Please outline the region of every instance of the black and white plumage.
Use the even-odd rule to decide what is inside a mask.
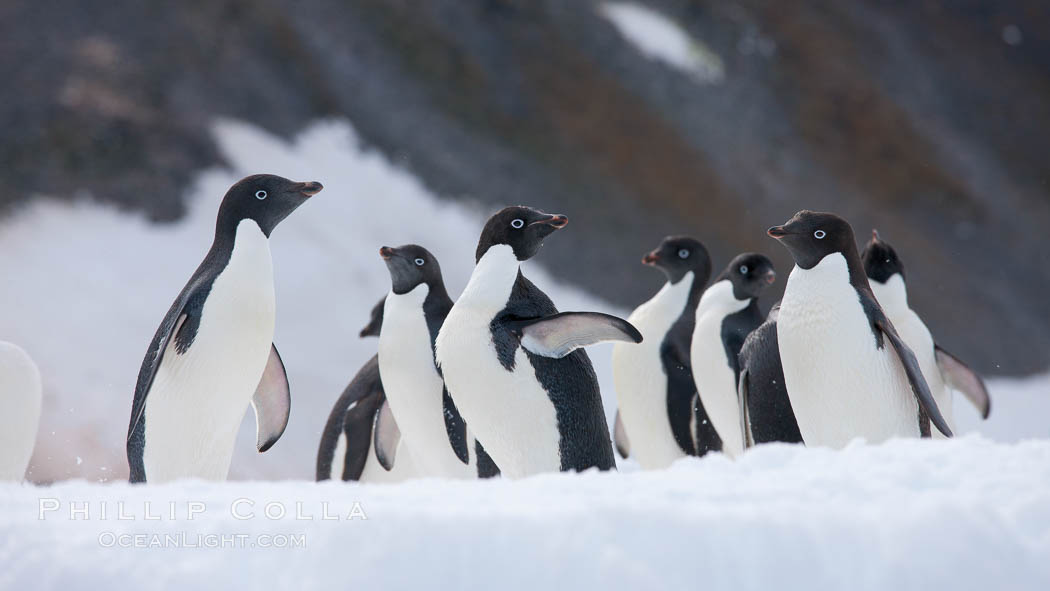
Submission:
[[[775,442],[803,443],[787,391],[782,368],[777,337],[777,322],[780,306],[779,302],[771,308],[765,322],[747,336],[738,356],[740,371],[738,387],[742,412],[743,428],[746,448],[756,444]]]
[[[945,435],[952,433],[938,408],[913,352],[903,341],[871,292],[857,249],[851,226],[835,214],[801,211],[784,225],[770,228],[768,232],[788,249],[796,264],[789,277],[777,322],[778,346],[788,392],[801,434],[807,445],[840,448],[859,436],[874,444],[896,436],[929,436],[931,423]]]
[[[954,429],[952,389],[960,391],[971,401],[984,419],[990,414],[990,398],[982,379],[966,364],[946,351],[935,342],[927,326],[909,306],[904,266],[894,248],[882,239],[873,231],[872,237],[863,250],[861,257],[872,290],[876,298],[904,341],[914,352],[939,408],[950,426]],[[933,437],[943,437],[939,431],[933,431]]]
[[[508,207],[491,217],[483,230],[476,253],[477,264],[469,282],[443,323],[436,342],[437,359],[450,393],[465,420],[505,476],[516,477],[557,470],[614,469],[615,461],[596,376],[587,354],[578,348],[604,340],[641,341],[641,335],[628,322],[608,315],[592,313],[559,313],[550,298],[521,274],[520,264],[534,255],[546,237],[568,223],[564,216],[547,214],[528,207]]]
[[[704,293],[696,309],[696,320],[691,343],[691,357],[693,361],[693,375],[700,400],[722,441],[722,451],[732,457],[744,452],[744,441],[738,387],[739,373],[738,356],[745,338],[764,321],[758,306],[758,296],[775,281],[776,276],[771,261],[762,254],[745,253],[735,257]]]
[[[226,479],[232,455],[234,440],[245,410],[251,404],[257,415],[257,448],[263,452],[278,440],[287,422],[290,399],[283,364],[273,342],[275,306],[272,263],[269,247],[269,235],[282,220],[323,187],[317,182],[300,183],[272,175],[254,175],[237,182],[226,194],[219,209],[213,246],[165,315],[148,349],[138,376],[128,432],[127,448],[131,482],[158,482],[191,477],[216,480]]]
[[[618,411],[614,438],[618,451],[625,457],[630,453],[643,469],[659,469],[686,455],[700,455],[721,449],[721,442],[698,400],[690,360],[690,343],[695,322],[695,310],[711,273],[710,257],[704,245],[693,238],[682,236],[669,236],[654,250],[642,258],[643,264],[657,268],[666,275],[667,281],[657,294],[634,310],[627,320],[645,337],[642,343],[617,343],[613,349],[612,364],[617,393]]]
[[[390,273],[392,286],[385,300],[379,347],[379,365],[390,409],[420,476],[451,477],[494,476],[498,471],[477,452],[478,446],[445,387],[443,379],[437,368],[434,345],[441,327],[453,305],[445,287],[439,263],[433,254],[421,246],[411,244],[398,247],[381,247],[380,253]]]

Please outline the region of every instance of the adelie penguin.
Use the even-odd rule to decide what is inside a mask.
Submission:
[[[741,407],[745,448],[757,444],[774,442],[803,443],[786,388],[777,339],[777,321],[781,305],[778,301],[771,309],[764,323],[747,336],[738,356],[740,371],[738,390]]]
[[[386,403],[386,395],[380,375],[378,355],[373,355],[360,369],[333,406],[323,431],[318,451],[315,476],[318,481],[333,480],[372,482],[398,482],[418,475],[411,457],[406,453],[392,455],[401,457],[395,464],[388,467],[381,463],[376,453],[376,434],[375,427],[381,411]],[[383,321],[385,297],[372,309],[370,322],[360,333],[360,337],[379,336]],[[389,421],[389,406],[384,415],[384,428],[396,433],[396,425]]]
[[[225,195],[218,211],[214,240],[211,249],[165,315],[147,351],[138,376],[128,432],[127,447],[131,482],[163,482],[179,478],[226,479],[238,428],[249,404],[256,412],[258,451],[267,451],[282,434],[287,423],[290,404],[288,383],[281,358],[272,342],[275,319],[275,299],[269,237],[277,225],[323,187],[318,182],[295,182],[274,175],[254,175],[235,183]]]
[[[801,211],[784,225],[770,228],[767,233],[786,247],[796,263],[788,279],[777,322],[777,337],[787,390],[801,435],[808,446],[842,447],[859,436],[874,444],[893,437],[930,435],[931,424],[948,437],[952,433],[935,401],[914,353],[905,343],[873,295],[859,256],[852,227],[836,214]]]
[[[391,290],[385,299],[382,328],[380,333],[378,360],[388,403],[399,430],[389,436],[380,430],[375,441],[395,443],[403,438],[417,468],[423,476],[464,478],[495,475],[498,471],[470,433],[445,387],[443,379],[437,368],[434,345],[440,329],[453,304],[446,290],[438,260],[422,246],[410,244],[395,248],[384,246],[379,250],[391,276]],[[375,451],[386,466],[394,464],[394,450],[378,445]]]
[[[982,379],[967,365],[943,349],[935,342],[923,321],[909,306],[904,267],[893,247],[879,238],[878,233],[873,231],[872,237],[863,250],[861,257],[873,293],[905,343],[913,350],[937,404],[950,427],[954,428],[952,397],[952,388],[961,392],[973,403],[984,419],[990,413],[990,399]],[[938,432],[934,432],[935,438],[942,435]]]
[[[722,441],[722,451],[732,458],[744,451],[741,413],[737,387],[739,375],[738,355],[747,335],[762,323],[763,317],[758,308],[758,298],[765,289],[774,283],[776,275],[771,261],[762,254],[747,253],[736,256],[704,293],[696,309],[696,319],[691,342],[691,357],[693,361],[693,375],[700,400]]]
[[[669,236],[654,250],[643,257],[642,263],[657,268],[667,276],[667,282],[651,299],[642,304],[629,316],[628,321],[640,331],[644,338],[640,344],[620,343],[614,344],[612,360],[618,405],[614,434],[615,444],[621,455],[635,457],[643,469],[660,469],[687,455],[703,455],[708,451],[721,450],[721,442],[702,408],[693,411],[699,403],[691,369],[690,348],[696,308],[711,273],[711,259],[703,244],[689,237]]]
[[[565,216],[548,214],[528,207],[517,206],[505,208],[487,220],[476,250],[476,265],[468,284],[443,323],[436,342],[437,359],[449,391],[464,419],[505,476],[514,478],[542,472],[615,468],[615,459],[597,382],[589,357],[579,347],[607,340],[639,342],[643,339],[636,329],[624,320],[604,314],[584,312],[559,313],[550,298],[521,274],[520,264],[534,256],[547,236],[569,223]]]

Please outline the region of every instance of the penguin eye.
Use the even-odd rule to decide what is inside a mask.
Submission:
[[[425,264],[425,260],[422,258],[416,258],[415,257],[414,262],[417,266],[422,266]]]
[[[739,268],[739,272],[743,275],[747,275],[749,269],[747,265],[743,265]]]
[[[255,192],[255,197],[260,200],[265,200],[268,195],[266,191],[264,190],[259,190]]]
[[[826,234],[826,232],[822,230],[816,230],[814,233],[814,237],[819,240],[825,238]]]
[[[682,249],[678,250],[678,254],[679,258],[684,259],[688,258],[690,255],[690,251],[687,249]]]
[[[525,223],[523,219],[517,218],[519,219],[515,219],[511,222],[511,226],[516,229],[520,229],[524,227]]]

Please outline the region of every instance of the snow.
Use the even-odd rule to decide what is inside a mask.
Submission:
[[[721,82],[725,75],[723,61],[715,52],[698,40],[692,37],[675,21],[653,9],[634,2],[604,2],[599,9],[600,14],[615,26],[618,32],[640,52],[650,59],[661,61],[690,75],[700,82],[709,83]]]
[[[153,588],[173,579],[191,588],[486,588],[534,589],[538,588],[871,589],[1047,589],[1050,583],[1050,442],[1043,440],[1007,445],[974,435],[946,442],[895,440],[880,446],[853,445],[841,452],[780,445],[761,446],[733,462],[721,456],[687,458],[660,472],[552,474],[515,481],[418,481],[396,485],[231,482],[217,485],[192,481],[160,486],[98,485],[74,480],[45,488],[0,485],[0,554],[6,567],[0,574],[0,588],[67,589],[94,588]],[[246,547],[195,548],[234,534]],[[306,547],[262,548],[259,544],[291,543]],[[134,519],[116,520],[117,510]]]
[[[319,122],[288,143],[239,122],[222,121],[214,131],[230,167],[203,172],[191,192],[186,219],[164,227],[85,199],[72,203],[40,198],[0,223],[0,274],[9,279],[0,293],[1,309],[18,311],[0,318],[0,337],[22,345],[41,367],[46,404],[29,478],[52,486],[0,484],[0,589],[154,588],[175,577],[194,588],[347,586],[404,588],[679,587],[722,589],[1050,588],[1050,375],[989,380],[993,416],[983,423],[961,398],[955,405],[958,431],[969,435],[943,442],[897,440],[878,446],[853,445],[841,452],[781,445],[760,446],[733,463],[720,455],[683,459],[664,472],[639,472],[631,461],[618,474],[550,474],[517,481],[413,481],[395,485],[310,483],[319,436],[331,405],[355,371],[375,352],[376,340],[356,337],[390,280],[377,252],[380,245],[419,242],[438,256],[453,296],[464,286],[472,267],[475,237],[488,210],[438,199],[406,171],[360,145],[349,123]],[[256,454],[251,412],[238,437],[231,482],[129,487],[123,447],[135,377],[147,344],[165,310],[209,247],[217,203],[230,184],[247,174],[263,171],[324,183],[326,188],[276,229],[272,239],[277,293],[277,341],[289,373],[294,405],[288,430],[271,452]],[[563,308],[625,313],[584,292],[556,282],[543,269],[543,253],[525,272]],[[610,416],[615,408],[607,346],[591,349]],[[247,547],[195,547],[225,541]],[[345,519],[357,506],[368,519]],[[287,512],[283,518],[267,519],[266,510]],[[156,542],[164,548],[124,548]]]

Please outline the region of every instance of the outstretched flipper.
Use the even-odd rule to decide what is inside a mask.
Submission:
[[[948,384],[954,389],[962,393],[979,411],[983,419],[987,419],[990,413],[990,396],[981,377],[971,368],[956,357],[939,346],[935,345],[936,362]]]
[[[878,313],[874,319],[874,324],[889,340],[893,346],[901,362],[920,408],[920,416],[924,413],[938,430],[947,437],[953,436],[934,399],[913,352],[902,340],[889,320],[877,309]],[[920,420],[920,430],[923,437],[929,437],[929,425]]]
[[[257,437],[257,448],[259,452],[265,452],[274,445],[286,429],[290,411],[290,390],[284,365],[276,346],[271,343],[271,349],[265,369],[250,404],[256,415]]]
[[[618,409],[615,416],[614,429],[614,441],[616,449],[622,458],[628,458],[630,453],[630,443],[623,425],[619,410]]]
[[[402,435],[390,409],[388,401],[384,400],[376,416],[373,432],[375,452],[377,459],[384,469],[388,471],[393,470],[397,448]]]
[[[508,322],[508,326],[519,338],[523,347],[534,354],[552,358],[562,358],[578,348],[606,341],[623,341],[637,343],[642,342],[642,336],[638,330],[627,321],[611,315],[593,312],[564,312],[540,318]]]

